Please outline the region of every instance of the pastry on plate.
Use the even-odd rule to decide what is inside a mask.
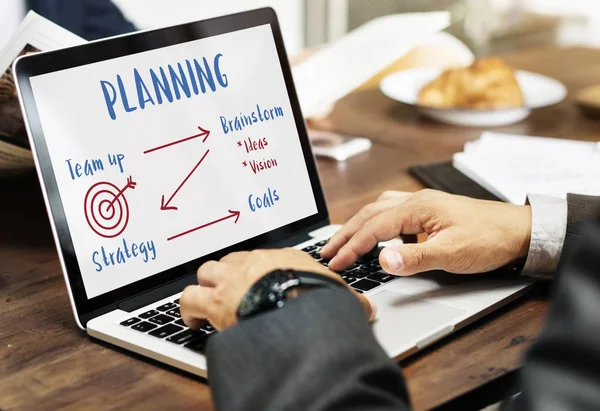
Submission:
[[[424,106],[442,108],[497,109],[523,107],[524,103],[523,94],[516,79],[514,69],[497,57],[490,57],[476,60],[468,67],[450,69],[445,71],[438,77],[423,87],[420,91],[418,97],[419,104]]]

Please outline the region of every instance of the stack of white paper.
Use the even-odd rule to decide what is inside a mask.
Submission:
[[[371,21],[338,40],[322,48],[311,57],[296,65],[293,70],[294,78],[304,116],[309,117],[320,114],[340,99],[382,71],[422,42],[449,26],[451,15],[447,12],[431,12],[429,13],[410,13],[385,16]]]
[[[600,195],[600,151],[598,143],[551,138],[523,136],[484,132],[479,140],[466,144],[463,152],[454,155],[453,164],[455,168],[503,200],[516,204],[524,204],[527,194],[541,194],[564,198],[569,193]]]

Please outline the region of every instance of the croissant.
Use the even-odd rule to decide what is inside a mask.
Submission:
[[[522,107],[524,103],[523,94],[515,77],[514,70],[497,57],[490,57],[477,60],[469,67],[449,69],[421,89],[418,96],[419,105],[442,108],[463,108],[492,109]]]

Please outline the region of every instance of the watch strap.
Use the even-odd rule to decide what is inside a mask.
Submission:
[[[341,286],[344,287],[344,284],[339,281],[334,280],[333,278],[322,275],[315,274],[311,272],[297,271],[292,271],[294,277],[300,281],[300,286],[316,287],[323,286],[332,286],[337,287]]]
[[[310,272],[287,270],[274,270],[261,278],[250,288],[238,306],[237,315],[239,319],[248,318],[259,313],[283,306],[288,297],[288,292],[301,287],[308,288],[329,287],[327,288],[342,287],[346,288],[345,284],[332,278]]]

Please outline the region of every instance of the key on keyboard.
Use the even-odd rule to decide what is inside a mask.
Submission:
[[[383,283],[389,282],[390,281],[396,278],[397,277],[384,273],[373,273],[375,274],[371,274],[368,278],[369,279]]]
[[[164,312],[165,311],[167,311],[177,307],[177,305],[173,303],[167,303],[163,305],[156,308],[156,310]]]
[[[211,323],[207,320],[205,320],[200,324],[200,328],[208,332],[211,332],[215,330]]]
[[[183,330],[183,328],[175,325],[173,324],[168,324],[164,326],[157,329],[148,333],[151,335],[160,338],[164,338],[171,335]]]
[[[360,264],[356,263],[355,263],[345,269],[348,271],[351,271],[355,269],[360,267]]]
[[[301,250],[308,253],[310,253],[318,249],[318,247],[314,245],[312,245],[307,247],[306,247]]]
[[[206,346],[211,335],[212,334],[206,334],[204,335],[199,337],[186,344],[185,343],[185,347],[189,348],[192,350],[202,353],[204,353]]]
[[[136,317],[132,318],[131,318],[120,323],[122,325],[128,327],[141,321],[139,318],[134,318]]]
[[[351,284],[357,280],[357,279],[352,277],[346,276],[342,276],[342,278],[347,284]]]
[[[140,318],[145,319],[152,317],[159,314],[159,311],[155,310],[151,310],[144,313],[140,314],[139,315]]]
[[[314,259],[319,260],[321,259],[321,256],[319,251],[314,251],[309,253]]]
[[[382,268],[378,261],[373,261],[365,266],[365,268],[371,272],[376,272],[382,270]]]
[[[156,324],[161,325],[168,323],[174,320],[174,318],[163,314],[160,314],[160,315],[153,317],[148,320],[149,321]]]
[[[137,324],[136,324],[130,328],[142,332],[146,332],[151,330],[158,327],[157,326],[157,325],[147,322],[141,322]]]
[[[172,316],[176,318],[181,318],[180,312],[180,308],[178,307],[176,308],[175,308],[166,312],[167,315]]]
[[[357,278],[363,278],[369,275],[371,273],[370,272],[362,268],[358,268],[358,269],[353,270],[346,273],[347,276],[349,276]]]
[[[191,341],[197,338],[203,337],[206,333],[201,330],[196,330],[188,329],[166,339],[167,341],[175,343],[180,345]]]
[[[369,291],[379,286],[381,284],[380,283],[370,280],[366,279],[362,279],[352,284],[351,287],[362,291]]]

